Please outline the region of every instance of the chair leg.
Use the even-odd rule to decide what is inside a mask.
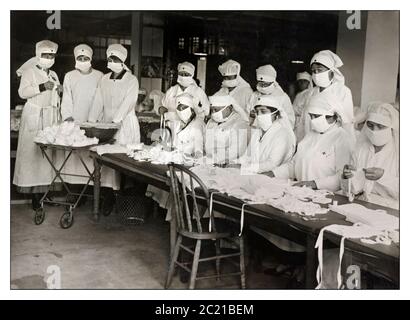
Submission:
[[[174,274],[175,266],[175,262],[177,261],[180,249],[180,246],[182,241],[182,237],[183,236],[179,235],[176,242],[174,249],[174,251],[171,256],[172,258],[170,263],[166,281],[165,285],[165,289],[169,288],[169,287],[171,284]]]
[[[193,262],[192,267],[190,280],[189,289],[195,289],[195,284],[198,268],[199,261],[201,248],[201,240],[197,240],[196,243],[195,249]]]
[[[243,236],[239,238],[240,252],[240,263],[241,281],[241,289],[246,289],[246,282],[245,269],[245,265],[244,246],[244,240]]]
[[[219,239],[215,241],[216,249],[216,253],[217,257],[219,257],[221,254],[221,250],[220,241]],[[220,259],[218,258],[216,260],[216,267],[217,277],[218,275],[217,280],[220,280]]]

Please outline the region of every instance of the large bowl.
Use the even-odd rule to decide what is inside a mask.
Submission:
[[[113,139],[119,128],[119,125],[113,124],[89,124],[88,123],[81,125],[80,128],[85,131],[85,135],[90,138],[97,138],[99,139],[99,143],[105,143],[110,141]]]

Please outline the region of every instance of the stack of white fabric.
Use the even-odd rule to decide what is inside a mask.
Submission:
[[[36,142],[40,143],[67,146],[80,147],[98,144],[98,138],[89,138],[85,136],[85,131],[80,129],[79,125],[78,125],[73,122],[64,122],[59,125],[55,125],[51,127],[48,127],[38,133],[34,140]]]
[[[319,204],[326,204],[331,202],[331,199],[325,196],[332,193],[321,190],[313,190],[309,188],[292,186],[288,180],[266,177],[268,176],[260,174],[248,175],[241,175],[240,169],[232,168],[222,168],[206,165],[202,165],[191,168],[191,171],[199,177],[209,189],[215,189],[219,192],[227,194],[250,203],[267,204],[285,211],[299,214],[312,216],[318,214],[324,214],[328,212],[328,208],[322,208]]]

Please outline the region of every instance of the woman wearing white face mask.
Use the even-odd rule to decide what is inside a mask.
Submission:
[[[374,102],[369,105],[365,123],[357,142],[350,164],[345,166],[342,176],[342,189],[347,192],[348,190],[348,179],[351,179],[351,192],[356,195],[359,199],[398,209],[399,191],[399,116],[398,111],[389,104],[380,102]]]
[[[203,145],[204,136],[204,132],[205,124],[202,119],[195,114],[193,106],[194,106],[194,102],[192,96],[186,93],[185,93],[177,97],[177,102],[178,106],[176,112],[180,118],[181,124],[176,134],[175,144],[176,148],[191,156],[197,157],[201,157],[203,153],[204,143]]]
[[[296,141],[292,128],[290,127],[286,112],[279,106],[274,98],[269,96],[261,96],[255,103],[254,108],[259,129],[252,129],[252,135],[246,151],[243,156],[239,159],[239,163],[254,172],[259,173],[270,171],[286,162],[290,161],[295,151]]]
[[[316,189],[323,189],[331,191],[336,191],[340,189],[340,183],[339,178],[345,163],[350,157],[352,148],[349,135],[340,125],[344,115],[336,113],[336,110],[340,110],[337,99],[330,95],[318,95],[311,98],[307,109],[310,119],[312,129],[298,145],[297,152],[291,161],[273,170],[274,177],[295,179],[300,182],[295,185],[302,186],[306,186]]]
[[[290,99],[288,95],[284,92],[280,86],[276,81],[277,74],[276,71],[272,65],[265,65],[256,69],[257,87],[257,91],[253,92],[249,99],[247,103],[246,111],[247,111],[249,115],[259,97],[265,96],[269,96],[275,100],[276,104],[282,108],[286,112],[288,121],[289,121],[291,127],[293,128],[295,124],[295,115],[293,107]],[[255,122],[253,126],[258,126]],[[252,113],[252,117],[254,116]]]
[[[17,75],[21,76],[20,86],[18,91],[21,98],[27,100],[23,110],[22,119],[19,134],[15,168],[13,182],[18,188],[19,192],[32,194],[32,203],[34,211],[40,207],[39,201],[42,195],[47,189],[53,178],[53,171],[47,160],[42,156],[40,148],[32,141],[40,130],[51,126],[59,121],[60,115],[59,107],[60,101],[59,92],[61,88],[57,74],[50,69],[54,63],[55,56],[58,48],[58,44],[44,39],[36,44],[36,57],[29,60],[21,67],[17,71]],[[48,153],[50,157],[55,160],[55,154]]]
[[[228,95],[215,95],[210,97],[211,109],[211,118],[206,125],[205,142],[205,151],[207,156],[216,164],[227,164],[236,159],[243,154],[246,149],[248,137],[249,128],[246,115],[244,111],[236,102],[233,98]]]
[[[92,48],[85,44],[80,44],[74,48],[75,69],[67,73],[64,78],[63,86],[64,90],[61,107],[62,121],[74,121],[78,124],[86,122],[91,108],[98,85],[104,74],[100,71],[93,69],[91,64],[93,53]],[[75,156],[71,156],[65,166],[64,172],[79,175],[88,175],[79,158]],[[88,179],[83,177],[67,176],[65,181],[74,184],[85,184]],[[82,157],[88,168],[92,171],[93,165],[93,161],[89,156],[87,151],[82,151]],[[102,185],[105,186],[106,184],[103,178]]]
[[[158,113],[164,116],[166,120],[179,120],[176,111],[177,106],[176,101],[178,96],[184,93],[190,94],[194,100],[194,112],[202,119],[209,115],[209,101],[203,89],[198,86],[193,78],[195,71],[195,66],[188,62],[184,62],[179,64],[178,65],[178,73],[177,84],[168,89],[162,101],[162,106],[158,109]]]
[[[342,125],[351,136],[353,141],[355,140],[354,129],[354,119],[352,95],[350,89],[346,86],[344,77],[339,68],[343,66],[343,63],[339,56],[338,56],[329,50],[324,50],[315,54],[311,60],[312,80],[316,86],[309,91],[309,97],[322,94],[327,94],[331,93],[338,101],[345,116],[344,117]],[[299,124],[301,128],[297,129],[305,135],[311,130],[309,116],[305,111]],[[310,102],[308,97],[306,100],[306,105]],[[305,105],[304,110],[307,109]]]
[[[215,93],[214,96],[220,95],[224,96],[228,95],[232,97],[242,109],[246,111],[246,106],[252,93],[252,89],[249,84],[240,75],[241,65],[237,62],[233,60],[229,60],[224,63],[218,67],[218,70],[222,76],[223,80],[220,90]]]

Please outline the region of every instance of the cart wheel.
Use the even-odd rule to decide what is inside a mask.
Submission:
[[[39,225],[43,223],[45,218],[45,212],[44,208],[39,208],[35,210],[34,221],[35,225]]]
[[[68,211],[63,214],[60,219],[60,224],[61,228],[66,229],[70,228],[72,225],[74,221],[74,217],[72,213],[73,212]]]

